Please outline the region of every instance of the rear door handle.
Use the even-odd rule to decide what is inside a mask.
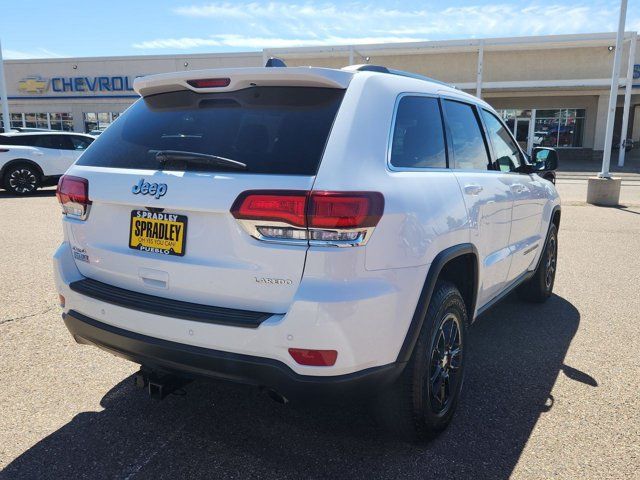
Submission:
[[[474,184],[468,184],[464,186],[464,192],[469,195],[478,195],[483,189],[484,188],[480,185]]]

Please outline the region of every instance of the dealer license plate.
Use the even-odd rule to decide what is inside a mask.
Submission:
[[[187,217],[183,215],[174,214],[162,212],[158,213],[142,210],[132,210],[131,215],[129,245],[130,248],[146,252],[158,253],[169,255],[183,256],[185,253],[187,221]]]

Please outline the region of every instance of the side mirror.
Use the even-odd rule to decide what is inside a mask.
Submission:
[[[552,148],[544,147],[537,147],[532,150],[531,160],[535,171],[547,171],[556,170],[558,166],[558,154],[556,150]]]

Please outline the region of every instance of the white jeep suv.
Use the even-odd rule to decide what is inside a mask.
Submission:
[[[36,191],[39,187],[55,185],[60,177],[79,157],[95,138],[89,135],[65,132],[45,131],[27,133],[19,132],[0,134],[0,187],[16,195],[27,195]]]
[[[91,344],[143,366],[136,382],[153,390],[168,385],[168,378],[212,377],[262,386],[278,398],[354,393],[368,396],[393,429],[412,439],[429,439],[445,428],[455,410],[463,381],[468,324],[516,287],[528,300],[543,301],[551,295],[555,273],[560,206],[555,186],[534,173],[556,165],[556,151],[536,148],[532,166],[493,109],[484,101],[427,78],[367,65],[339,70],[319,68],[244,68],[170,73],[135,79],[135,89],[142,97],[102,134],[60,180],[57,195],[63,209],[64,241],[54,256],[56,282],[67,327],[78,343]]]

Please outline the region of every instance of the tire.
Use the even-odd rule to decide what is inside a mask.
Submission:
[[[399,379],[376,399],[374,412],[378,420],[388,431],[404,440],[415,442],[427,442],[445,430],[452,418],[457,406],[464,378],[464,360],[466,356],[466,331],[468,320],[465,304],[460,292],[451,282],[437,282],[423,324],[421,331],[410,360]]]
[[[41,183],[41,179],[40,172],[34,167],[28,164],[21,163],[12,165],[5,171],[3,182],[5,190],[16,195],[28,195],[34,193],[39,187]]]
[[[545,247],[538,266],[532,278],[522,284],[518,287],[517,292],[520,298],[526,301],[537,303],[543,303],[551,296],[555,280],[555,275],[557,268],[557,250],[558,246],[557,231],[556,225],[552,223],[549,230]]]

